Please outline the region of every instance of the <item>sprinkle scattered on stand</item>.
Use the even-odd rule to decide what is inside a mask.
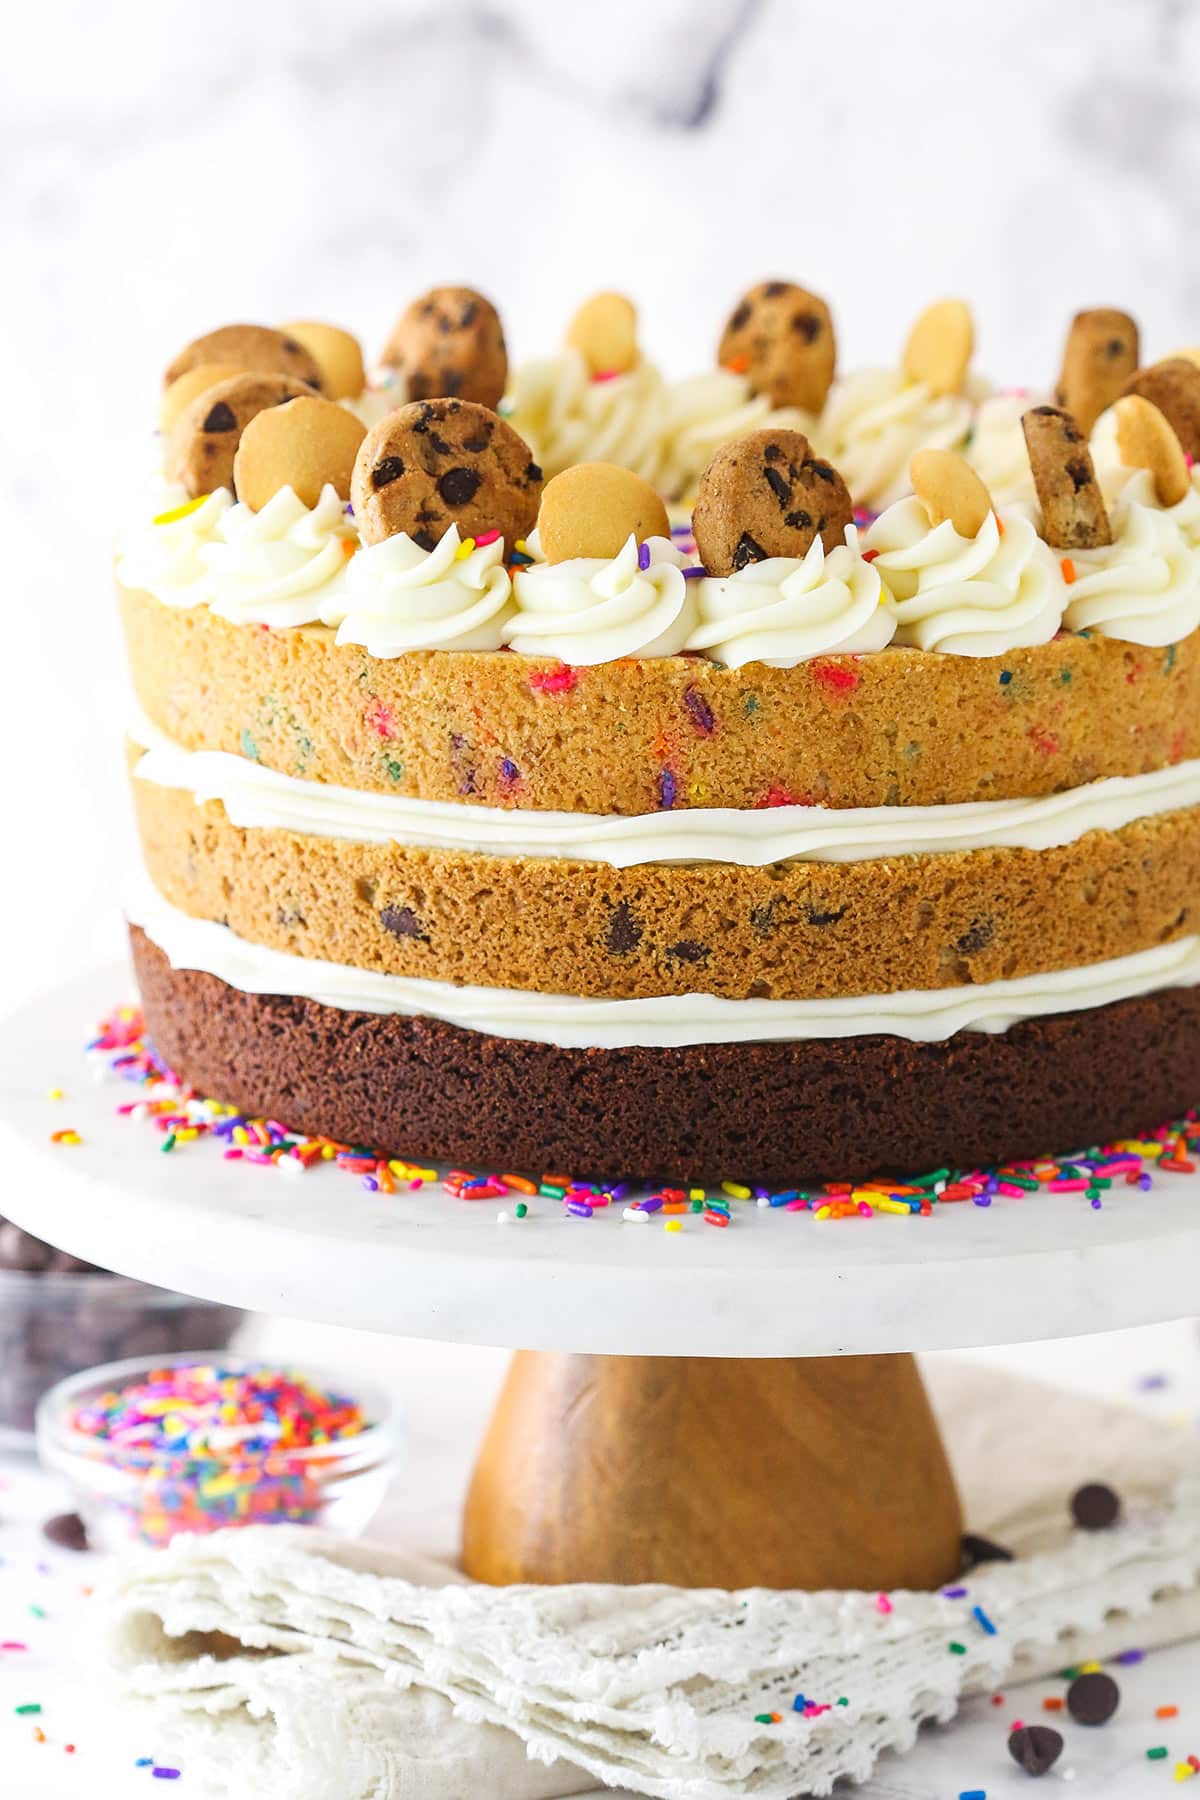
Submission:
[[[451,1170],[445,1175],[421,1162],[294,1131],[279,1121],[251,1116],[226,1103],[198,1094],[160,1061],[145,1036],[141,1008],[124,1005],[104,1019],[86,1049],[105,1069],[137,1087],[139,1096],[118,1106],[118,1113],[150,1124],[161,1136],[160,1150],[178,1155],[199,1141],[214,1140],[225,1159],[297,1178],[326,1165],[357,1178],[368,1192],[398,1197],[436,1183],[455,1200],[505,1199],[512,1192],[556,1201],[573,1220],[590,1223],[603,1211],[629,1223],[645,1223],[650,1212],[697,1215],[698,1222],[725,1231],[735,1224],[741,1206],[808,1215],[814,1223],[871,1221],[881,1215],[926,1221],[962,1202],[984,1208],[1010,1201],[1019,1217],[1020,1203],[1048,1193],[1091,1212],[1117,1193],[1135,1199],[1153,1186],[1152,1171],[1190,1173],[1200,1161],[1200,1117],[1195,1110],[1144,1135],[1063,1155],[1023,1160],[988,1169],[941,1169],[900,1177],[769,1189],[728,1178],[709,1188],[665,1188],[642,1200],[630,1196],[628,1182],[566,1175],[537,1182],[520,1175]],[[578,679],[575,669],[535,671],[530,685],[546,693],[568,692]],[[674,804],[675,777],[663,771],[662,805]],[[68,1146],[84,1142],[79,1133],[69,1128],[53,1134],[53,1141]],[[513,1213],[491,1215],[510,1224]],[[672,1218],[667,1229],[683,1228]]]

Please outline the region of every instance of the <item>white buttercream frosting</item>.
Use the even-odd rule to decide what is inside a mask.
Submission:
[[[341,613],[348,562],[359,547],[358,530],[334,488],[326,484],[314,508],[308,508],[289,486],[281,487],[258,512],[241,502],[221,514],[213,539],[198,552],[208,571],[210,609],[237,624],[262,624],[284,628],[320,621],[329,623]]]
[[[1115,831],[1137,820],[1200,804],[1200,759],[1131,777],[1113,777],[1043,797],[939,805],[839,809],[796,805],[755,809],[689,808],[631,816],[578,814],[485,806],[362,791],[287,775],[230,752],[186,750],[143,718],[130,725],[129,735],[145,752],[135,768],[138,779],[191,793],[198,802],[219,801],[233,825],[248,829],[281,829],[317,837],[508,856],[564,858],[615,867],[720,862],[751,868],[796,861],[832,863],[1010,847],[1038,850],[1067,845],[1093,830]]]
[[[222,518],[234,505],[232,494],[223,487],[198,500],[190,500],[183,486],[161,484],[151,505],[153,510],[147,522],[125,530],[117,543],[117,577],[125,588],[148,593],[166,606],[186,608],[205,603],[211,591],[209,570],[201,552],[215,540]]]
[[[813,432],[815,421],[797,408],[775,408],[767,396],[754,394],[747,376],[720,368],[668,383],[654,366],[643,361],[625,374],[594,379],[579,353],[570,348],[555,356],[531,362],[517,369],[507,406],[510,423],[529,442],[547,478],[580,461],[609,461],[634,470],[672,501],[691,493],[713,453],[722,445],[753,430],[771,427]]]
[[[855,527],[848,526],[845,543],[826,553],[818,536],[803,558],[770,558],[753,563],[725,578],[705,577],[696,584],[700,619],[685,645],[736,669],[752,661],[786,669],[814,657],[839,652],[863,652],[883,649],[892,639],[896,623],[884,601],[882,583],[873,563],[861,557]]]
[[[1041,401],[1027,392],[999,392],[984,399],[976,411],[969,441],[962,453],[980,475],[996,506],[1003,507],[1016,503],[1031,506],[1036,505],[1036,493],[1022,423],[1023,414]]]
[[[340,403],[351,412],[370,430],[387,415],[407,402],[408,396],[406,380],[400,371],[386,367],[372,372],[367,385],[359,395],[343,399]]]
[[[921,1042],[941,1041],[964,1029],[998,1034],[1023,1019],[1094,1008],[1128,998],[1200,983],[1200,937],[1192,936],[1107,962],[1020,978],[954,988],[813,1000],[730,1000],[700,993],[642,999],[606,1000],[452,984],[374,972],[257,946],[215,923],[193,919],[166,903],[144,879],[126,911],[177,968],[203,971],[246,993],[299,995],[332,1007],[389,1015],[425,1015],[485,1034],[573,1048],[668,1047],[728,1042],[822,1040],[883,1034]]]
[[[643,360],[627,373],[594,380],[580,352],[568,347],[556,355],[526,363],[516,371],[504,411],[515,430],[530,444],[547,480],[578,461],[608,461],[633,470],[654,484],[658,479],[667,388],[657,368]]]
[[[401,533],[359,551],[347,573],[336,642],[364,646],[372,656],[386,658],[422,649],[495,650],[504,642],[504,629],[513,611],[511,584],[503,561],[504,543],[499,539],[459,555],[464,543],[453,524],[432,550],[426,550]]]
[[[842,377],[831,389],[817,429],[819,450],[839,469],[857,505],[879,511],[910,491],[908,467],[915,450],[928,447],[961,450],[968,439],[977,392],[935,396],[922,384],[908,383],[899,369],[867,368]]]
[[[632,534],[614,558],[578,558],[556,563],[538,561],[514,574],[513,589],[516,610],[503,626],[502,640],[515,650],[530,655],[552,656],[574,666],[591,666],[628,656],[659,657],[679,654],[696,622],[695,599],[682,573],[686,561],[668,538],[654,536],[646,540],[648,567],[640,567],[639,546]],[[541,555],[536,532],[529,541],[530,554]]]
[[[992,510],[973,538],[962,536],[949,519],[933,527],[921,501],[912,495],[885,510],[865,534],[868,548],[879,552],[874,562],[892,594],[897,641],[923,649],[968,656],[993,656],[1050,641],[1060,627],[1067,594],[1058,559],[1038,535],[1030,518],[1018,508],[1007,509],[1001,518]]]
[[[150,522],[126,531],[118,545],[117,578],[125,588],[145,592],[171,608],[205,605],[236,623],[266,624],[280,628],[337,619],[348,561],[359,545],[357,528],[334,489],[327,484],[314,507],[308,509],[289,486],[281,489],[257,513],[222,489],[190,504],[182,487],[163,487]]]
[[[767,395],[754,393],[747,376],[722,367],[669,384],[666,392],[660,455],[656,484],[669,500],[691,494],[716,450],[754,430],[791,429],[812,436],[817,420],[797,407],[774,407]]]
[[[1070,628],[1158,648],[1178,641],[1200,627],[1200,556],[1197,543],[1197,510],[1200,500],[1193,489],[1176,507],[1165,509],[1157,505],[1149,472],[1141,471],[1125,485],[1112,512],[1113,544],[1071,553],[1076,579],[1067,587],[1066,623]]]

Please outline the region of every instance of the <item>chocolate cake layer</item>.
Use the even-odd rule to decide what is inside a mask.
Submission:
[[[861,1178],[875,1171],[973,1165],[1067,1150],[1139,1132],[1188,1109],[1200,1094],[1200,988],[1175,990],[1080,1012],[1024,1022],[999,1035],[965,1032],[931,1045],[887,1036],[667,1049],[573,1050],[470,1032],[429,1018],[346,1012],[301,998],[248,995],[207,974],[175,969],[138,928],[130,931],[149,1035],[160,1055],[198,1090],[304,1131],[401,1155],[491,1169],[554,1170],[607,1179],[625,1175],[711,1182],[728,1176],[786,1186],[802,1180]]]

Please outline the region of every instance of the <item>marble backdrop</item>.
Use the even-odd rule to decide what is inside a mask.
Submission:
[[[833,302],[845,363],[893,356],[915,311],[942,292],[964,293],[977,307],[980,366],[1000,380],[1042,382],[1053,374],[1065,320],[1078,304],[1121,303],[1139,314],[1152,355],[1200,339],[1200,8],[1186,0],[1008,0],[996,7],[955,0],[861,0],[849,7],[780,0],[483,0],[459,4],[350,0],[119,0],[110,7],[60,0],[7,19],[0,68],[0,316],[6,349],[0,459],[4,556],[3,760],[9,853],[0,983],[15,990],[113,945],[124,835],[119,787],[120,667],[107,589],[108,539],[132,470],[143,468],[160,369],[180,342],[225,320],[328,315],[377,344],[405,298],[432,281],[465,279],[497,298],[518,356],[555,342],[573,303],[598,284],[626,289],[639,301],[648,351],[678,373],[707,362],[721,316],[747,282],[769,273],[799,278]]]

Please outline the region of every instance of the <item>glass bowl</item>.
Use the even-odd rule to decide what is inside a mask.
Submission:
[[[152,1356],[163,1360],[177,1353],[228,1345],[245,1315],[241,1310],[152,1287],[121,1276],[95,1272],[32,1272],[0,1268],[0,1450],[32,1451],[36,1406],[47,1389],[87,1366],[123,1357]]]
[[[397,1439],[392,1404],[385,1394],[358,1381],[346,1381],[305,1363],[300,1370],[306,1378],[357,1402],[370,1422],[356,1434],[330,1443],[250,1455],[232,1449],[222,1456],[117,1444],[73,1427],[76,1410],[112,1390],[149,1377],[155,1370],[217,1363],[231,1372],[266,1367],[259,1358],[238,1359],[212,1351],[168,1358],[134,1357],[88,1370],[64,1380],[44,1395],[37,1409],[37,1444],[43,1465],[69,1482],[92,1548],[112,1551],[137,1543],[161,1545],[180,1532],[205,1532],[231,1526],[270,1523],[313,1524],[351,1538],[362,1533],[381,1503],[396,1459]]]

